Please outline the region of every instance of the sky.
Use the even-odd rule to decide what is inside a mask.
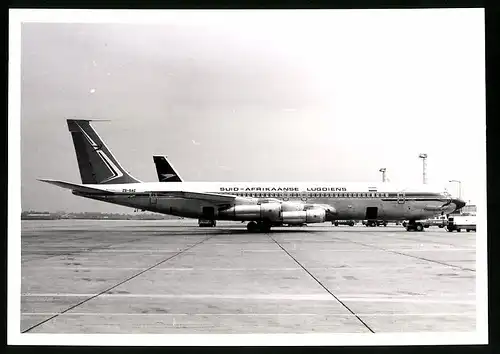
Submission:
[[[21,115],[10,119],[21,119],[21,210],[129,212],[133,209],[75,197],[70,191],[40,182],[36,178],[51,178],[81,183],[73,145],[65,120],[70,117],[108,119],[112,121],[95,123],[94,127],[126,170],[142,181],[157,181],[152,154],[165,154],[186,181],[333,181],[366,182],[381,181],[380,167],[386,167],[389,181],[406,185],[422,183],[422,161],[417,155],[427,153],[427,182],[445,186],[453,194],[458,195],[458,184],[448,180],[462,180],[462,197],[473,202],[485,186],[485,115],[484,18],[482,9],[398,10],[236,11],[166,12],[164,16],[126,23],[117,11],[107,22],[87,23],[73,19],[51,23],[23,23],[21,30]]]

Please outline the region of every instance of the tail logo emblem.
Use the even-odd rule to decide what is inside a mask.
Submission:
[[[162,178],[162,181],[167,180],[173,177],[175,177],[175,174],[161,174]]]

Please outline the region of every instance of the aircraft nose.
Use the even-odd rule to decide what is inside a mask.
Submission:
[[[460,209],[466,205],[466,202],[460,199],[452,199],[452,204],[453,202],[456,206],[456,209],[454,210],[458,210]]]

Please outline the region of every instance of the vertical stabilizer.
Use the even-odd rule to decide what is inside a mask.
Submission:
[[[72,136],[81,177],[83,184],[110,184],[133,183],[139,183],[140,181],[133,177],[126,171],[122,167],[101,139],[90,123],[91,120],[67,119],[68,128]]]
[[[180,176],[174,168],[169,162],[166,156],[155,155],[153,158],[156,168],[158,176],[158,180],[161,182],[182,182],[182,178]]]

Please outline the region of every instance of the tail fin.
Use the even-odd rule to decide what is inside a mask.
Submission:
[[[82,182],[84,184],[103,184],[138,183],[139,181],[124,170],[93,128],[89,122],[92,120],[68,119],[67,124],[73,140]]]
[[[161,182],[183,182],[180,176],[169,162],[166,156],[162,156],[154,155],[153,158],[156,168],[158,176],[158,180]]]

